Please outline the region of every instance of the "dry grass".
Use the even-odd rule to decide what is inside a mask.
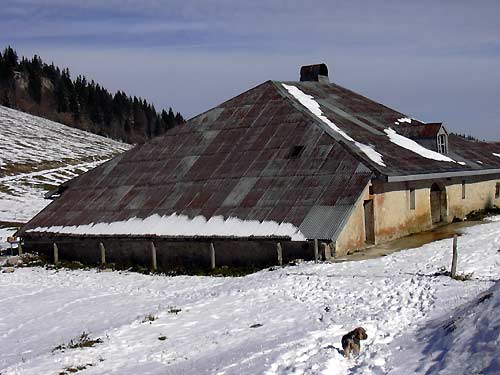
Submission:
[[[75,340],[69,340],[71,341],[67,344],[63,344],[59,345],[52,350],[52,352],[59,351],[64,351],[69,349],[73,349],[93,347],[95,345],[103,342],[103,340],[99,338],[94,339],[89,336],[89,334],[84,331],[79,337],[79,338]]]

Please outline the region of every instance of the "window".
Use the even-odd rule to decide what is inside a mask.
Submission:
[[[299,158],[303,151],[305,147],[306,146],[293,146],[290,151],[287,157],[287,159],[295,159]]]
[[[496,185],[495,198],[500,198],[500,183],[497,183]]]
[[[465,180],[462,180],[462,199],[466,199],[466,184]]]
[[[410,192],[410,210],[415,210],[416,202],[416,198],[415,189],[410,189],[409,194]]]
[[[443,154],[447,154],[447,143],[446,134],[439,134],[437,140],[437,148],[439,153]]]

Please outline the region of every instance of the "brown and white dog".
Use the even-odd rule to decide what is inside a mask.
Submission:
[[[350,358],[350,354],[358,355],[360,351],[360,340],[364,340],[368,337],[365,328],[359,327],[343,336],[341,340],[342,344],[342,349],[343,347],[345,357]]]

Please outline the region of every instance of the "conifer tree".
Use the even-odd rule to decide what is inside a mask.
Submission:
[[[124,140],[130,142],[141,142],[148,138],[163,134],[171,127],[182,124],[184,120],[180,113],[176,113],[170,108],[166,111],[157,112],[154,106],[142,98],[128,96],[122,91],[118,91],[113,95],[95,81],[88,81],[82,74],[72,80],[68,68],[60,69],[52,63],[47,65],[36,55],[30,60],[23,57],[19,60],[16,51],[9,46],[0,55],[0,104],[6,105],[17,104],[17,99],[15,73],[19,72],[21,81],[27,81],[27,92],[34,102],[45,106],[50,105],[55,114],[71,114],[72,120],[67,125],[82,127],[104,135]],[[51,100],[44,101],[44,94],[53,95],[54,105]],[[44,81],[48,81],[53,85],[48,85],[46,90],[42,90]],[[56,117],[56,121],[62,121],[60,117]],[[52,86],[54,91],[49,93]]]

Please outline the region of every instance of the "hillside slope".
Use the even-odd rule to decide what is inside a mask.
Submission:
[[[456,308],[451,314],[447,313],[423,327],[416,335],[403,336],[395,343],[399,348],[399,356],[394,356],[394,374],[408,374],[408,362],[413,363],[417,372],[428,374],[498,374],[500,370],[499,348],[500,342],[500,281],[496,281],[495,285],[472,300]]]
[[[58,185],[92,168],[109,159],[113,156],[130,148],[130,145],[112,140],[28,114],[0,106],[0,221],[9,222],[26,222],[51,201],[43,198],[44,194]]]
[[[45,64],[37,54],[31,60],[24,57],[19,59],[16,51],[8,46],[0,55],[0,105],[19,110],[73,127],[129,143],[142,143],[147,140],[162,134],[170,128],[184,123],[184,119],[180,113],[175,114],[171,108],[157,112],[154,105],[139,97],[129,95],[121,90],[113,94],[101,85],[80,75],[73,80],[68,69],[61,69],[53,64]]]

